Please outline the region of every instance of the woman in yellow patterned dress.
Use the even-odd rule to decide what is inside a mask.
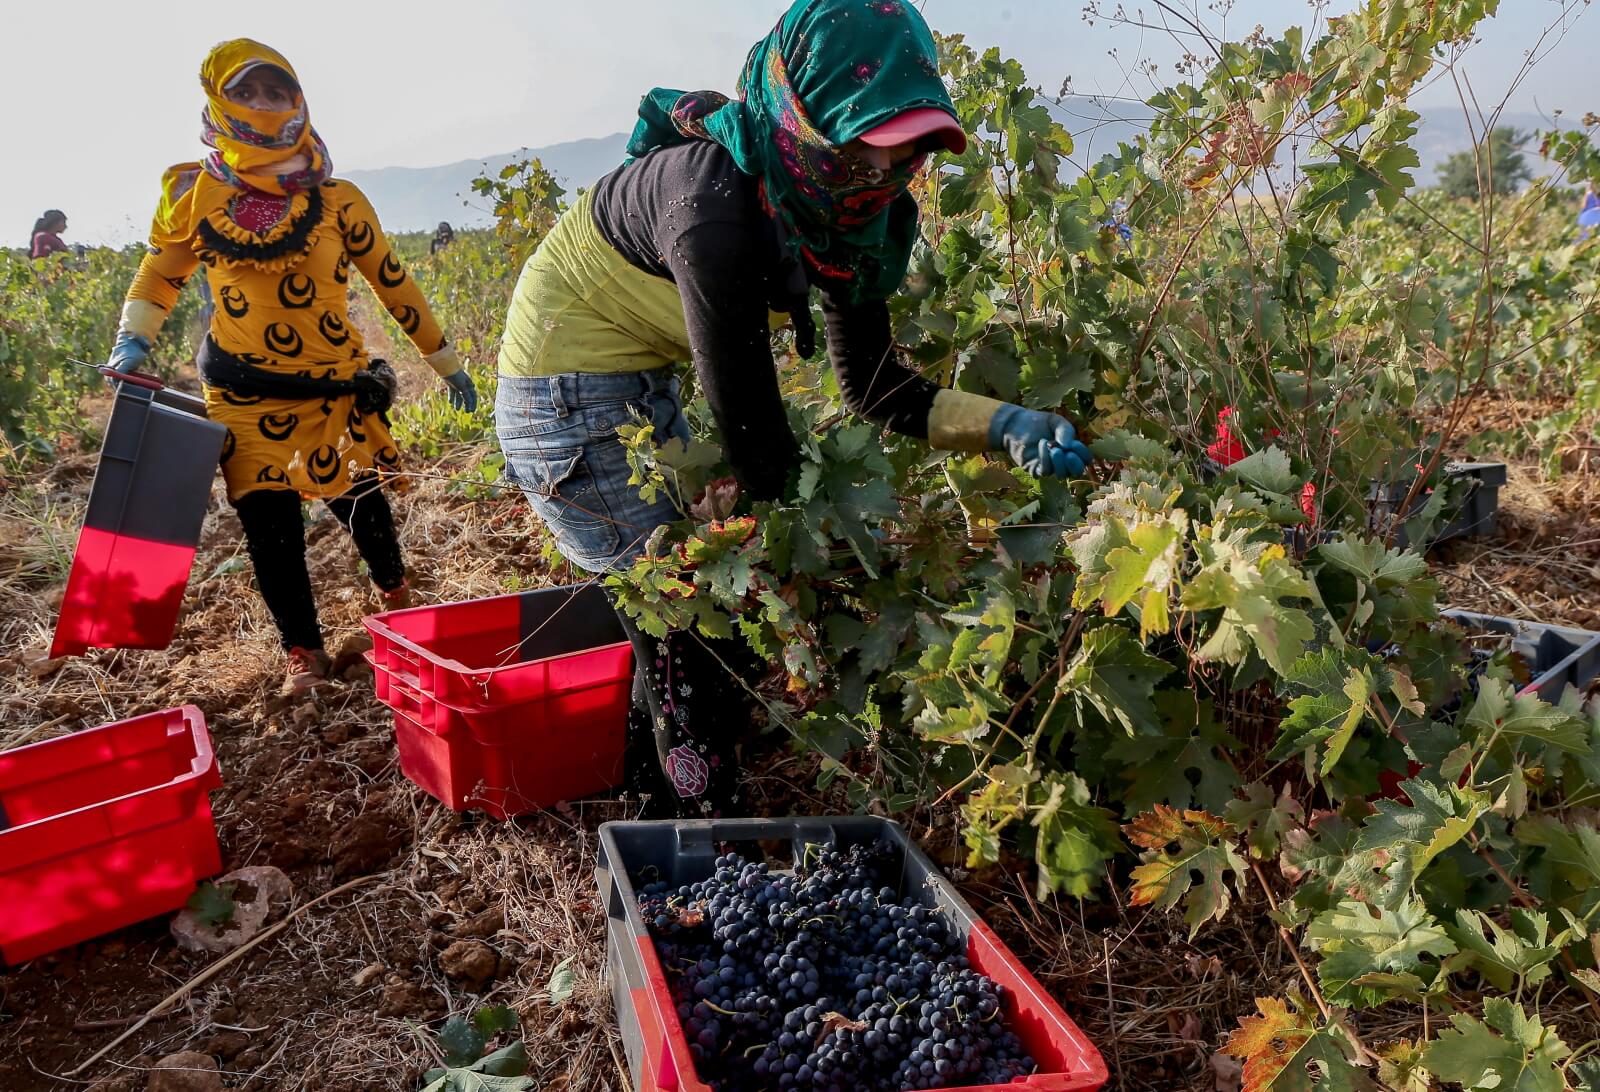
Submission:
[[[321,498],[351,533],[383,598],[393,607],[408,600],[405,569],[381,478],[399,462],[384,413],[393,389],[393,373],[380,361],[369,361],[361,335],[349,323],[347,300],[351,265],[367,279],[385,306],[448,387],[454,405],[471,413],[478,402],[471,379],[392,250],[366,197],[350,182],[332,178],[327,150],[311,125],[295,71],[281,55],[257,42],[240,39],[219,44],[208,54],[199,74],[207,99],[201,138],[213,151],[204,159],[167,170],[146,256],[127,295],[110,365],[121,372],[141,365],[186,280],[204,262],[217,307],[198,358],[209,417],[228,426],[221,462],[229,498],[239,516],[258,582],[289,655],[289,684],[298,690],[317,684],[329,671],[305,558],[301,498]]]

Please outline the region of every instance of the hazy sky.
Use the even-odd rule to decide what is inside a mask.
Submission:
[[[212,43],[234,36],[254,36],[285,52],[299,70],[314,121],[340,170],[398,165],[425,166],[629,129],[639,95],[653,85],[730,90],[749,45],[769,30],[785,6],[780,0],[562,0],[325,0],[320,4],[240,4],[179,0],[153,4],[116,0],[1,0],[0,140],[11,166],[0,172],[0,245],[21,245],[38,212],[58,206],[70,216],[69,241],[120,244],[144,235],[165,166],[198,156],[199,62]],[[1084,21],[1082,0],[924,0],[930,23],[1021,59],[1032,78],[1053,94],[1070,74],[1075,92],[1143,97],[1151,90],[1150,78],[1131,74],[1140,58],[1161,63],[1164,83],[1185,46],[1161,30]],[[1505,0],[1463,64],[1483,102],[1502,99],[1546,26],[1565,26],[1543,42],[1550,54],[1513,95],[1513,110],[1600,111],[1600,14],[1585,0]],[[1272,32],[1321,19],[1304,0],[1236,0],[1224,17],[1222,0],[1166,0],[1170,7],[1194,11],[1213,32],[1241,38],[1259,23]],[[1416,97],[1421,105],[1455,105],[1455,89],[1445,80]],[[1149,0],[1123,0],[1125,12],[1159,24],[1159,7]],[[1352,9],[1354,0],[1332,0],[1323,14]]]

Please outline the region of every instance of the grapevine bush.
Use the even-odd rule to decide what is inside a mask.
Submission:
[[[992,457],[943,455],[848,417],[826,366],[790,357],[783,389],[806,458],[778,504],[740,500],[710,443],[659,456],[644,425],[625,430],[638,484],[703,497],[686,520],[656,533],[646,557],[609,583],[641,625],[741,640],[781,671],[753,687],[773,723],[822,756],[821,783],[842,782],[855,806],[911,814],[958,801],[972,867],[1017,851],[1033,858],[1040,897],[1126,887],[1132,903],[1180,913],[1194,937],[1231,913],[1267,913],[1304,954],[1296,988],[1259,1001],[1230,1041],[1249,1089],[1600,1089],[1595,919],[1600,912],[1600,707],[1540,702],[1506,657],[1478,660],[1441,616],[1425,558],[1391,545],[1395,522],[1372,510],[1374,483],[1409,483],[1413,543],[1447,510],[1441,454],[1473,399],[1556,371],[1571,390],[1587,383],[1572,351],[1593,345],[1594,248],[1519,242],[1566,193],[1547,181],[1520,199],[1458,204],[1414,191],[1410,93],[1440,54],[1469,37],[1493,0],[1372,0],[1310,42],[1298,31],[1212,45],[1213,65],[1153,97],[1150,135],[1063,181],[1073,146],[1016,63],[945,38],[943,60],[971,146],[933,172],[923,193],[925,234],[895,316],[906,355],[928,374],[959,388],[1065,412],[1083,424],[1100,462],[1084,482],[1035,481]],[[1370,1044],[1363,1031],[1392,1012],[1423,1013],[1415,1040]],[[697,432],[715,441],[710,415],[696,404]]]
[[[69,363],[68,357],[98,363],[105,361],[115,335],[126,290],[144,250],[132,247],[121,250],[91,249],[81,257],[63,253],[36,262],[17,252],[0,251],[0,435],[11,460],[25,460],[53,454],[63,445],[82,445],[97,433],[79,404],[85,395],[104,390],[103,380],[92,372]],[[196,292],[184,293],[155,348],[153,362],[158,371],[171,376],[177,363],[192,358],[195,317],[200,306]]]
[[[426,234],[403,236],[398,246],[436,316],[473,374],[484,410],[472,415],[453,409],[440,388],[432,388],[420,399],[406,402],[396,410],[397,437],[411,450],[427,456],[440,456],[448,447],[481,443],[492,435],[493,407],[497,383],[496,357],[512,293],[522,266],[565,208],[564,191],[537,158],[510,164],[495,175],[475,179],[473,192],[490,199],[497,222],[493,231],[459,231],[453,244],[437,254],[428,254]],[[497,454],[485,457],[479,469],[480,484],[496,479],[504,462]],[[393,336],[401,336],[386,315]],[[375,314],[386,314],[380,306],[372,307]]]

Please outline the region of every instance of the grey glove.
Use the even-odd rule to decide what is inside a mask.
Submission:
[[[449,399],[453,408],[469,413],[475,412],[478,405],[478,396],[475,385],[468,372],[463,369],[443,378],[449,389]]]

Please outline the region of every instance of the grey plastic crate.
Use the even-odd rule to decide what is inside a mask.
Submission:
[[[1441,615],[1465,627],[1502,633],[1512,637],[1512,647],[1528,664],[1533,677],[1522,689],[1552,703],[1559,700],[1567,685],[1571,685],[1581,691],[1600,674],[1600,633],[1572,628],[1456,610],[1441,611]]]
[[[1486,537],[1497,532],[1499,491],[1507,482],[1507,468],[1505,463],[1476,463],[1454,462],[1444,466],[1443,476],[1448,479],[1465,479],[1468,483],[1468,491],[1449,521],[1437,531],[1429,541],[1429,546],[1459,538]],[[1411,480],[1387,485],[1374,485],[1369,494],[1372,524],[1376,528],[1383,528],[1410,491]],[[1402,548],[1410,546],[1403,522],[1395,531],[1394,544]],[[1413,501],[1410,511],[1414,515],[1425,505],[1427,497],[1419,494]]]
[[[925,905],[938,908],[953,930],[967,940],[972,966],[1008,988],[1007,1021],[1039,1063],[1040,1072],[1003,1087],[1021,1092],[1094,1092],[1107,1081],[1107,1069],[1097,1049],[896,823],[871,816],[609,822],[600,827],[596,882],[608,914],[608,969],[613,999],[636,1092],[705,1092],[709,1087],[698,1079],[647,926],[638,910],[635,884],[663,881],[679,886],[711,876],[717,856],[733,850],[753,860],[760,856],[792,869],[802,862],[807,844],[844,848],[859,844],[887,843],[901,853],[900,894],[918,892]]]

